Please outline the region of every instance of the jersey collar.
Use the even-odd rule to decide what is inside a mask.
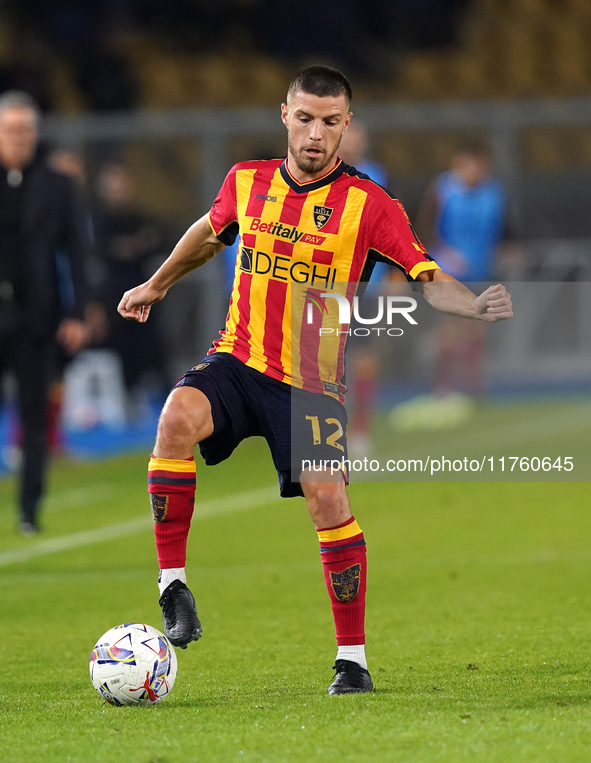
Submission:
[[[307,193],[323,187],[333,182],[343,173],[345,165],[340,157],[336,166],[328,173],[320,178],[302,183],[298,182],[291,174],[287,166],[287,159],[286,157],[280,166],[280,171],[283,179],[292,190],[299,194]]]

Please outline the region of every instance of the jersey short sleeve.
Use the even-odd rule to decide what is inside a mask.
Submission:
[[[211,228],[220,242],[228,246],[233,244],[239,232],[236,195],[236,167],[233,167],[226,177],[208,215]]]
[[[404,208],[398,200],[390,197],[384,192],[378,197],[374,197],[371,213],[370,228],[370,248],[378,255],[377,259],[396,265],[403,270],[409,280],[416,280],[419,274],[425,271],[439,269],[439,267],[427,253],[425,248],[416,235]]]

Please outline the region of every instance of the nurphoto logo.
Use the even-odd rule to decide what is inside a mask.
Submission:
[[[377,313],[372,317],[364,317],[360,313],[359,297],[355,296],[351,302],[346,296],[338,293],[325,292],[318,294],[308,289],[304,294],[306,306],[306,321],[308,325],[315,323],[315,315],[320,315],[321,322],[324,315],[330,315],[326,300],[332,297],[338,304],[338,323],[348,326],[353,320],[362,326],[344,331],[350,335],[361,336],[369,336],[372,332],[364,327],[370,325],[374,326],[384,321],[388,327],[392,327],[394,317],[400,315],[411,325],[418,325],[411,313],[417,309],[417,302],[414,298],[402,296],[378,296],[377,301]],[[319,335],[332,334],[343,334],[344,330],[320,326]],[[389,336],[400,336],[405,332],[400,328],[383,328]],[[374,328],[373,331],[380,334],[382,329]]]

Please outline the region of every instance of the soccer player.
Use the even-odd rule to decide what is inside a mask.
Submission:
[[[332,481],[327,474],[292,468],[291,426],[299,426],[317,460],[346,457],[343,363],[345,333],[327,346],[321,336],[315,345],[301,346],[305,309],[290,298],[304,282],[318,296],[336,282],[347,282],[353,291],[369,276],[375,261],[386,261],[400,268],[409,280],[419,283],[427,300],[438,310],[491,323],[512,316],[510,296],[502,285],[492,286],[478,297],[439,269],[415,236],[401,204],[363,174],[342,162],[336,151],[350,120],[351,87],[341,72],[321,65],[302,70],[291,83],[280,114],[288,132],[288,154],[285,159],[239,163],[231,169],[209,213],[190,227],[167,260],[149,280],[124,294],[118,309],[123,318],[146,322],[152,305],[162,299],[174,283],[233,242],[239,231],[242,237],[226,326],[204,360],[180,378],[163,408],[148,477],[160,571],[159,584],[165,631],[173,644],[183,647],[202,636],[194,599],[185,582],[186,545],[195,495],[194,447],[197,443],[207,464],[220,463],[248,436],[263,435],[269,444],[283,497],[304,496],[318,535],[325,580],[332,607],[337,640],[336,675],[328,694],[372,691],[372,682],[366,664],[364,624],[367,564],[364,534],[351,512],[346,492],[346,473],[339,470]]]

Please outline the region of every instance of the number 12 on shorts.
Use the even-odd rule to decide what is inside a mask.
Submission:
[[[323,421],[330,426],[334,426],[337,428],[326,437],[325,443],[344,452],[344,446],[337,442],[343,436],[344,432],[342,425],[336,418],[327,418]],[[313,445],[321,445],[322,443],[320,421],[318,416],[306,416],[305,418],[311,422],[313,441]]]

